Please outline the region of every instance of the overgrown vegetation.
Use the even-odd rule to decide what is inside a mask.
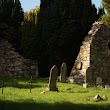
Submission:
[[[103,5],[107,12],[107,14],[103,15],[102,18],[103,23],[106,24],[110,29],[110,1],[108,0],[102,0]]]
[[[10,78],[6,77],[8,78],[0,78],[0,87],[3,79],[4,81],[4,93],[2,96],[1,91],[1,87],[0,90],[0,110],[25,110],[23,109],[30,110],[44,110],[42,109],[49,110],[62,110],[60,109],[67,110],[100,110],[108,110],[110,106],[109,102],[110,100],[110,90],[101,89],[95,88],[90,88],[84,89],[82,86],[74,84],[60,83],[58,81],[57,87],[58,85],[59,92],[46,92],[42,94],[40,93],[43,91],[47,88],[48,84],[48,80],[46,79],[39,79],[35,78],[31,81],[33,82],[32,87],[32,92],[31,94],[29,88],[29,84],[28,82],[30,78]],[[108,99],[107,101],[103,101],[95,102],[91,99],[98,94],[101,96],[101,97],[105,95],[109,98]]]

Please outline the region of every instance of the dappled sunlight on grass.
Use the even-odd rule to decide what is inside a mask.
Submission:
[[[57,85],[59,92],[50,92],[45,91],[46,89],[48,85],[48,80],[46,79],[41,79],[33,78],[32,83],[32,89],[30,94],[30,87],[28,82],[29,80],[29,78],[8,78],[4,80],[5,87],[3,88],[4,94],[1,93],[2,89],[1,87],[0,90],[0,104],[2,103],[4,104],[6,109],[3,110],[25,110],[22,108],[26,108],[26,110],[43,110],[41,109],[50,110],[62,110],[60,109],[66,110],[70,110],[68,109],[75,110],[88,110],[86,109],[93,110],[99,110],[96,108],[100,108],[100,110],[106,110],[105,108],[109,109],[108,108],[110,107],[109,101],[110,103],[110,90],[101,89],[93,88],[88,88],[86,89],[79,85],[73,84],[62,83],[58,82]],[[109,100],[105,101],[95,102],[92,100],[91,99],[98,94],[101,96],[107,95],[108,99]],[[0,78],[0,86],[2,83],[3,78]],[[42,92],[44,93],[41,92],[44,91],[46,92]],[[100,106],[101,104],[101,108]],[[0,110],[2,110],[1,108]],[[104,109],[101,109],[102,108]]]

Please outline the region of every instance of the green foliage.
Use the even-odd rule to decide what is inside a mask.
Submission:
[[[86,1],[80,0],[79,2],[75,1],[70,1],[64,0],[62,1],[56,0],[56,2],[51,1],[47,0],[47,2],[45,2],[42,0],[41,1],[41,9],[38,15],[37,33],[36,37],[40,39],[38,43],[40,43],[34,47],[36,47],[39,45],[40,48],[35,52],[40,54],[38,61],[39,65],[39,71],[41,76],[48,76],[50,68],[55,64],[59,66],[57,67],[60,67],[61,63],[65,61],[67,63],[68,69],[68,73],[70,72],[78,53],[80,45],[81,45],[84,38],[87,34],[87,33],[90,29],[93,22],[98,19],[97,16],[97,10],[94,5],[91,4],[91,0]],[[44,68],[49,68],[48,70]]]
[[[22,52],[22,53],[25,57],[33,59],[35,56],[33,58],[33,54],[34,54],[36,50],[34,51],[32,50],[37,48],[33,46],[36,41],[36,43],[39,41],[35,40],[35,37],[37,37],[36,34],[37,16],[40,10],[39,6],[38,8],[37,6],[36,8],[29,11],[30,12],[25,12],[24,15],[24,21],[21,26],[20,28],[21,34],[22,32],[22,37],[20,43],[20,49]]]
[[[107,12],[107,14],[102,16],[102,20],[104,24],[108,26],[110,29],[110,1],[108,0],[102,0],[102,3]]]
[[[3,109],[10,110],[25,110],[23,109],[30,110],[52,110],[92,110],[100,110],[98,109],[105,110],[109,110],[110,104],[110,90],[101,89],[95,88],[88,88],[86,89],[79,85],[73,84],[63,83],[59,83],[58,81],[57,85],[59,92],[42,92],[45,91],[48,85],[48,80],[44,79],[41,79],[33,78],[32,83],[32,91],[30,94],[30,87],[28,82],[30,78],[13,78],[5,77],[4,79],[2,78],[0,78],[0,86],[2,85],[2,81],[4,80],[4,94],[1,94],[1,92],[2,88],[0,88],[0,109],[3,110]],[[109,98],[108,99],[107,101],[103,101],[95,102],[91,99],[98,94],[101,96],[101,97],[105,95]]]
[[[110,1],[108,0],[102,0],[102,3],[108,14],[110,14]]]
[[[98,19],[101,20],[102,20],[102,16],[105,15],[105,11],[103,7],[100,7],[98,10]]]
[[[0,5],[0,37],[3,38],[7,39],[8,41],[12,43],[12,45],[16,48],[14,49],[18,49],[19,45],[20,38],[19,35],[20,31],[19,33],[19,28],[21,24],[22,23],[24,18],[23,15],[24,17],[23,13],[24,14],[20,3],[19,0],[13,1],[15,0],[3,0]]]
[[[19,27],[23,21],[24,19],[24,13],[22,8],[20,2],[16,2],[18,3],[15,3],[13,8],[12,10],[11,17],[13,22],[13,26],[14,24],[17,28],[17,25]]]

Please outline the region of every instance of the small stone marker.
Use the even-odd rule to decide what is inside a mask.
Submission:
[[[109,84],[106,84],[105,87],[105,89],[109,89],[110,88]]]
[[[108,97],[104,95],[102,98],[104,101],[108,100]]]
[[[65,62],[63,62],[61,67],[60,74],[60,81],[64,83],[66,82],[67,69],[67,66]]]
[[[74,81],[73,77],[70,76],[68,79],[68,82],[72,84],[74,83]]]
[[[88,88],[88,84],[86,83],[84,83],[83,86],[83,88]]]
[[[32,75],[29,81],[30,91],[31,94],[32,84]]]
[[[96,80],[96,85],[100,85],[101,87],[102,83],[102,78],[101,77],[97,77]]]
[[[2,81],[2,95],[4,92],[4,81]]]
[[[108,99],[109,98],[104,95],[102,98],[100,95],[96,95],[93,99],[95,99],[93,100],[98,102],[99,101],[107,101]]]
[[[99,96],[101,95],[97,95],[94,97],[94,101],[99,101],[104,100]]]
[[[55,65],[51,68],[50,73],[49,82],[48,86],[48,90],[51,91],[58,91],[58,88],[56,86],[56,82],[58,74],[58,69],[56,65]]]

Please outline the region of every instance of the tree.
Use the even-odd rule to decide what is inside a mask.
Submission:
[[[35,44],[38,42],[36,34],[37,16],[39,12],[40,8],[38,7],[34,8],[36,9],[31,9],[29,12],[25,12],[24,15],[24,23],[23,21],[22,25],[20,29],[22,34],[22,37],[20,43],[20,50],[25,57],[28,58],[34,59],[36,60],[35,58],[37,57],[36,52],[36,50],[34,50],[39,48],[35,47]]]
[[[0,5],[0,27],[1,25],[0,30],[1,31],[0,34],[1,36],[0,37],[1,37],[8,40],[8,41],[12,43],[12,44],[15,48],[16,49],[18,50],[19,48],[19,43],[20,39],[19,32],[19,28],[22,22],[23,22],[24,14],[23,16],[23,11],[19,0],[2,0],[1,4]],[[2,28],[2,26],[7,26],[4,28]]]
[[[98,19],[101,20],[103,15],[105,15],[105,11],[103,7],[101,6],[102,7],[98,8]]]
[[[106,9],[107,13],[108,14],[103,15],[102,18],[103,23],[106,24],[110,29],[110,0],[102,0],[103,7]]]
[[[21,6],[21,4],[19,0],[17,0],[14,4],[13,8],[12,9],[11,16],[13,23],[13,25],[17,28],[18,27],[19,29],[19,27],[23,21],[24,19],[24,14],[23,10]]]
[[[73,65],[77,55],[79,51],[79,48],[82,42],[82,41],[87,34],[87,33],[90,29],[92,24],[96,19],[97,21],[97,11],[95,7],[95,6],[92,5],[91,0],[79,0],[77,3],[77,0],[69,0],[71,1],[63,0],[45,0],[47,1],[41,0],[41,2],[40,11],[38,15],[37,33],[36,37],[40,39],[37,45],[41,45],[39,46],[40,48],[38,52],[36,49],[36,53],[39,53],[40,56],[39,56],[38,60],[40,76],[48,76],[49,74],[49,69],[55,64],[59,66],[60,68],[61,63],[65,61],[67,63],[68,69],[68,73],[69,73]]]

